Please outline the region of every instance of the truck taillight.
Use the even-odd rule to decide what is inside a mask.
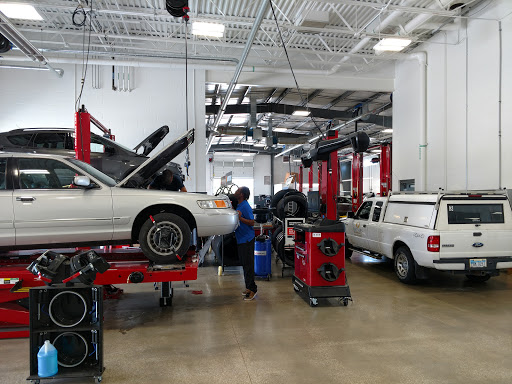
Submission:
[[[431,252],[439,252],[440,248],[440,236],[429,236],[427,240],[427,250]]]

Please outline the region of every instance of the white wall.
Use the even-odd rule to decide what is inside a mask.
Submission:
[[[512,65],[512,1],[498,0],[489,5],[474,17],[497,19],[505,17],[502,21],[503,74],[501,78],[502,84],[502,154],[499,158],[499,96],[500,74],[499,23],[494,20],[471,20],[458,32],[441,32],[429,42],[422,45],[419,49],[427,52],[427,111],[426,115],[427,141],[426,157],[427,161],[426,190],[436,190],[442,188],[454,190],[461,189],[492,189],[512,185],[512,155],[505,149],[512,147],[512,77],[509,69]],[[393,119],[393,190],[398,190],[399,179],[416,179],[416,186],[421,175],[420,140],[420,64],[415,60],[397,62],[395,85]]]
[[[254,158],[254,190],[253,192],[255,196],[264,194],[265,195],[271,195],[271,185],[265,185],[264,180],[265,176],[271,177],[271,155],[256,155]]]
[[[111,67],[100,67],[102,88],[94,90],[91,86],[90,72],[83,91],[81,104],[85,104],[88,111],[116,135],[116,140],[129,147],[133,147],[145,137],[162,125],[168,125],[171,130],[158,149],[186,132],[185,99],[185,71],[176,69],[144,68],[134,68],[134,89],[130,92],[112,91],[111,86]],[[1,97],[0,108],[0,131],[6,131],[20,127],[73,127],[75,99],[79,91],[82,66],[60,65],[65,71],[63,78],[59,78],[54,74],[49,72],[5,69],[0,70]],[[204,191],[206,187],[206,157],[204,149],[206,145],[205,132],[205,77],[204,70],[189,70],[189,127],[196,129],[195,142],[192,146],[190,158],[192,165],[185,183],[189,191]],[[175,161],[183,165],[186,158],[182,154]],[[202,150],[195,151],[196,146]]]

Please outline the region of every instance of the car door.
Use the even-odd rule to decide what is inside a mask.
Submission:
[[[7,166],[8,158],[4,157],[0,159],[0,246],[11,246],[15,244],[15,239],[14,218],[12,202],[13,191],[8,178]]]
[[[17,162],[17,172],[18,176],[15,181],[12,203],[14,207],[14,223],[16,231],[16,246],[63,244],[73,244],[86,242],[107,241],[112,240],[113,226],[112,201],[110,188],[99,184],[97,188],[85,189],[75,187],[72,183],[75,175],[87,175],[60,159],[54,159],[47,157],[18,157]]]
[[[360,207],[354,216],[352,223],[352,230],[353,236],[349,240],[352,245],[358,247],[362,248],[366,248],[367,244],[367,236],[368,224],[373,201],[365,201]]]
[[[382,211],[383,201],[377,201],[374,205],[370,216],[371,220],[368,221],[366,229],[367,229],[367,234],[366,238],[367,244],[366,246],[368,250],[378,253],[382,252],[381,251],[382,237],[382,232],[381,227],[379,223]]]

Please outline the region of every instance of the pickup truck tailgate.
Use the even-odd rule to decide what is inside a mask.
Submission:
[[[440,258],[472,258],[491,257],[512,256],[512,239],[511,232],[506,230],[483,230],[478,228],[473,230],[440,231]]]
[[[512,266],[512,214],[510,205],[506,197],[496,197],[472,197],[460,198],[454,197],[441,200],[436,226],[439,231],[439,262],[443,263],[450,262],[464,262],[465,269],[494,268],[508,268]]]

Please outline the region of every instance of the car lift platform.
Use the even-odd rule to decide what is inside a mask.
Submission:
[[[119,298],[122,289],[114,288],[113,284],[146,283],[161,283],[160,306],[168,306],[172,305],[173,290],[170,282],[197,280],[198,259],[196,253],[191,251],[187,254],[185,263],[158,265],[151,262],[145,257],[139,248],[113,248],[108,247],[104,249],[93,249],[97,254],[105,258],[111,267],[105,272],[96,276],[94,284],[108,286],[105,292],[111,292],[104,298]],[[28,304],[29,288],[46,285],[45,283],[26,269],[30,263],[42,254],[46,250],[32,250],[30,251],[19,251],[0,254],[0,339],[7,338],[28,337],[29,312],[24,303]],[[55,252],[71,256],[84,250],[66,249],[54,249]]]

